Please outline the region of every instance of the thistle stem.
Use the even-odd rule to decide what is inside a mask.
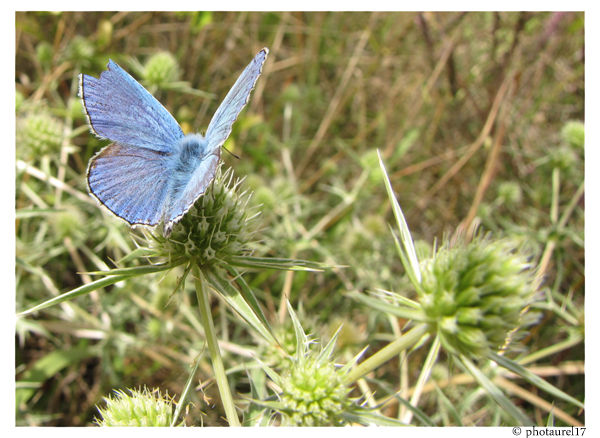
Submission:
[[[389,360],[403,351],[414,346],[428,329],[427,324],[421,323],[371,356],[347,374],[344,379],[344,384],[350,384]]]
[[[215,328],[210,309],[208,293],[206,281],[196,262],[192,262],[193,264],[196,290],[200,311],[201,321],[204,327],[205,335],[215,377],[227,419],[231,426],[241,426],[236,411],[219,348]]]

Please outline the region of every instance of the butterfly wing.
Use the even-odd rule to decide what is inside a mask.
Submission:
[[[88,169],[88,184],[90,193],[112,212],[130,224],[156,225],[161,219],[169,185],[170,169],[170,158],[166,153],[146,148],[114,143],[103,149],[91,159]]]
[[[172,228],[192,206],[200,196],[204,194],[209,185],[214,178],[218,165],[220,157],[220,150],[214,153],[203,157],[190,173],[183,173],[173,172],[171,176],[171,182],[167,204],[165,208],[164,221],[164,234],[169,235]]]
[[[92,130],[97,136],[109,139],[116,143],[136,146],[162,152],[170,152],[175,144],[183,135],[181,128],[168,111],[141,85],[132,77],[110,59],[107,68],[98,78],[83,74],[80,75],[80,88],[79,93]]]
[[[206,133],[206,138],[208,142],[208,151],[214,151],[221,147],[232,131],[232,126],[241,111],[247,103],[251,92],[256,82],[262,71],[262,67],[268,54],[268,48],[263,48],[244,70],[228,93],[211,120]]]

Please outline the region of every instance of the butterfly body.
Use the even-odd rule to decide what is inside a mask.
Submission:
[[[220,158],[220,149],[231,132],[232,125],[247,102],[268,53],[266,48],[259,52],[239,77],[212,118],[205,136],[198,134],[184,135],[176,121],[162,105],[132,77],[111,60],[99,79],[86,75],[80,75],[80,94],[91,130],[95,135],[114,141],[92,158],[88,166],[88,185],[90,193],[112,212],[132,225],[139,224],[153,226],[163,221],[166,235],[205,191],[215,176]]]

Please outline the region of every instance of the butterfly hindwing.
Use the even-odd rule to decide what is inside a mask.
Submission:
[[[267,48],[263,48],[255,57],[245,69],[234,84],[217,110],[211,120],[206,133],[206,138],[208,142],[208,151],[214,151],[221,147],[231,133],[233,124],[248,101],[251,92],[256,82],[262,71],[262,67],[269,52]]]
[[[204,194],[215,176],[220,157],[220,151],[214,153],[203,157],[195,168],[191,173],[186,175],[173,172],[171,178],[171,183],[169,191],[169,198],[166,204],[164,218],[165,234],[168,235],[173,225],[180,220],[183,216],[192,206],[199,197]]]
[[[168,152],[172,150],[173,146],[183,135],[181,128],[168,111],[141,85],[132,77],[110,59],[107,70],[101,73],[99,79],[81,73],[79,94],[82,100],[89,123],[94,133],[100,137],[109,139],[115,143],[131,145],[163,152]]]
[[[162,152],[134,146],[113,143],[103,149],[94,157],[90,161],[88,169],[88,184],[90,193],[112,212],[131,224],[156,225],[161,220],[164,206],[167,195],[171,170],[169,156]]]

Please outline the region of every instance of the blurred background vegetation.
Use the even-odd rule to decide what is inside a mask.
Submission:
[[[345,361],[369,344],[371,352],[392,338],[389,318],[347,297],[345,293],[383,288],[400,292],[408,285],[387,226],[392,218],[375,151],[381,150],[393,185],[420,252],[429,254],[433,243],[475,223],[494,236],[517,236],[533,247],[548,299],[541,320],[519,344],[523,352],[556,349],[537,364],[543,378],[583,401],[584,207],[583,203],[584,13],[383,13],[86,12],[16,13],[16,300],[17,312],[92,280],[86,272],[106,269],[135,248],[128,225],[103,211],[87,193],[85,177],[88,159],[106,143],[90,135],[77,94],[79,72],[99,76],[111,57],[150,90],[178,120],[185,132],[203,131],[230,86],[260,48],[269,46],[270,54],[247,109],[242,114],[225,146],[241,159],[224,154],[225,164],[234,168],[261,209],[261,252],[266,255],[299,258],[346,266],[326,273],[247,272],[246,276],[272,324],[285,320],[281,297],[288,297],[309,333],[326,340],[343,321],[336,354]],[[172,295],[178,276],[149,276],[116,285],[18,321],[16,337],[17,425],[89,425],[97,412],[95,406],[112,389],[146,385],[180,395],[191,365],[204,344],[197,331],[193,291]],[[460,371],[443,361],[436,365],[435,385],[427,389],[420,407],[440,425],[459,424],[454,417],[441,414],[448,402],[461,407],[461,425],[504,424],[491,403],[463,405],[477,388],[472,382],[452,379]],[[261,348],[258,340],[217,300],[212,304],[235,392],[249,392],[243,361]],[[224,425],[207,357],[200,364],[200,387],[187,414],[187,424]],[[395,385],[398,363],[392,361],[375,376],[382,388]],[[520,404],[538,424],[546,424],[547,413],[530,398]],[[417,374],[425,353],[414,351],[410,378]],[[555,402],[581,423],[584,415],[570,404]],[[395,416],[396,403],[383,412]]]

